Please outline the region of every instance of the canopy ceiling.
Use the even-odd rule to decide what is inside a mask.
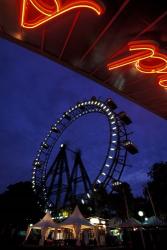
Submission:
[[[69,0],[63,1],[48,0],[47,16],[41,12],[37,14],[37,9],[32,13],[28,12],[28,6],[33,3],[38,4],[38,10],[43,4],[44,0],[0,0],[0,36],[45,56],[90,78],[130,100],[153,112],[161,117],[167,119],[167,90],[157,84],[157,78],[156,74],[148,74],[139,72],[131,65],[108,71],[107,64],[114,60],[125,57],[128,51],[127,43],[136,40],[153,40],[158,43],[161,53],[167,55],[167,8],[164,0],[155,1],[149,0],[105,0],[73,1]],[[76,8],[54,17],[50,19],[51,13],[63,7],[55,4],[60,2],[65,6],[69,3],[80,2],[95,3],[105,11],[100,15],[92,9],[86,7]],[[43,19],[43,15],[49,19],[44,23],[34,28],[28,28],[21,26],[21,14],[23,9],[23,3],[27,4],[25,8],[25,23],[29,21],[37,22]]]

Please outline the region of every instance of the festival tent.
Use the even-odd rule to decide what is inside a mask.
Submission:
[[[78,207],[79,206],[76,206],[72,214],[65,220],[61,223],[59,225],[60,227],[73,229],[75,227],[80,227],[80,229],[91,229],[95,227],[85,218],[84,217],[81,213]]]
[[[76,239],[78,244],[79,244],[79,238],[81,230],[86,229],[95,229],[95,226],[94,226],[85,218],[84,217],[81,213],[78,207],[79,206],[76,206],[72,214],[65,220],[61,223],[58,225],[62,228],[65,228],[72,229],[74,234],[74,238]]]
[[[160,219],[156,216],[152,216],[148,218],[143,224],[146,226],[167,226],[167,223],[164,221]]]
[[[47,239],[49,234],[51,230],[56,230],[57,227],[58,229],[58,224],[55,223],[52,218],[49,212],[47,212],[43,218],[38,222],[32,226],[29,226],[29,227],[27,231],[26,238],[25,240],[27,240],[30,234],[32,229],[40,229],[41,231],[41,238],[39,244],[42,245],[43,245],[45,240]]]
[[[117,217],[113,217],[113,218],[109,220],[108,225],[109,227],[116,228],[134,228],[141,227],[142,225],[139,221],[132,217],[128,218],[129,219],[122,220],[121,218]]]
[[[125,220],[121,223],[120,222],[119,227],[124,228],[135,228],[143,226],[142,225],[139,221],[132,217],[130,218],[129,218]]]

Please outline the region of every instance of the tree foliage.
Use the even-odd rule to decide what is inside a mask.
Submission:
[[[134,203],[135,199],[134,199],[130,185],[126,182],[122,182],[120,185],[116,186],[113,187],[115,192],[113,192],[110,194],[111,200],[111,204],[117,212],[117,215],[123,219],[124,219],[130,216],[133,216],[134,212]]]
[[[147,184],[147,186],[144,190],[144,193],[148,200],[152,201],[154,207],[157,214],[158,215],[164,216],[167,217],[167,162],[159,162],[161,163],[156,163],[152,166],[150,171],[148,174],[148,175],[150,179]]]
[[[33,191],[32,190],[31,186],[31,182],[20,182],[13,185],[8,186],[6,191],[0,195],[0,212],[1,226],[2,224],[21,225],[28,225],[29,223],[33,223],[40,218],[41,214],[41,211],[37,205],[37,200]]]

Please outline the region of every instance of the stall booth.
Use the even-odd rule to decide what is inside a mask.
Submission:
[[[120,227],[120,226],[123,222],[121,218],[116,216],[114,217],[113,218],[108,220],[107,228],[106,243],[109,246],[114,246],[114,247],[122,244],[122,231]]]
[[[114,217],[108,222],[107,235],[107,245],[114,246],[114,247],[123,246],[129,248],[133,246],[134,246],[134,240],[136,243],[139,239],[140,243],[141,246],[142,244],[142,249],[146,248],[145,247],[145,243],[143,235],[143,230],[142,225],[139,221],[132,217],[130,217],[124,220],[118,217]]]
[[[124,246],[128,248],[132,247],[135,249],[145,249],[146,247],[145,241],[143,233],[143,227],[141,222],[140,222],[136,219],[132,217],[129,218],[125,220],[119,225],[121,229],[122,233],[123,243]]]

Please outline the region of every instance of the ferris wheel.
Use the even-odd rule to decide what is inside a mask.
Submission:
[[[110,97],[104,101],[93,97],[89,100],[79,102],[64,113],[51,127],[41,144],[33,163],[32,180],[32,187],[38,196],[40,206],[46,207],[44,208],[57,209],[62,205],[62,195],[64,198],[63,204],[66,205],[69,200],[74,196],[76,191],[78,181],[83,182],[84,189],[79,197],[79,198],[83,204],[92,197],[93,192],[96,192],[96,187],[100,185],[107,189],[108,188],[112,189],[112,181],[119,181],[126,165],[128,151],[129,153],[134,154],[138,152],[137,148],[134,145],[128,138],[129,134],[126,127],[132,122],[125,112],[116,113],[117,106]],[[81,117],[93,114],[94,113],[98,113],[106,117],[109,127],[109,133],[108,148],[102,166],[100,166],[98,172],[93,181],[90,181],[88,171],[85,169],[79,152],[76,153],[76,157],[71,172],[68,163],[66,152],[67,147],[61,143],[60,150],[52,164],[49,164],[49,160],[55,146],[58,142],[58,140],[69,126]],[[77,176],[78,168],[81,174]]]

